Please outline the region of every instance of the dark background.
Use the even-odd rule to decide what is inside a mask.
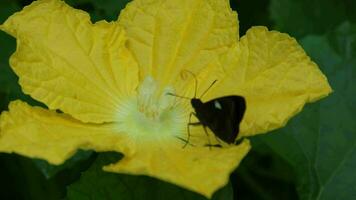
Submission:
[[[275,199],[294,199],[311,200],[331,199],[356,200],[356,84],[356,4],[355,0],[231,0],[231,7],[239,12],[240,36],[244,34],[251,26],[262,25],[272,29],[287,33],[296,38],[306,51],[326,75],[334,91],[329,97],[311,105],[307,105],[304,110],[290,121],[286,127],[268,134],[251,138],[254,147],[236,171],[231,175],[230,183],[215,194],[213,199],[229,200],[234,199],[270,200]],[[79,151],[74,157],[61,166],[52,166],[41,160],[34,160],[16,155],[0,154],[0,199],[152,199],[206,199],[200,195],[159,180],[143,176],[134,176],[106,173],[101,170],[101,166],[119,159],[121,155],[109,152],[101,154],[89,151]],[[15,99],[22,99],[33,105],[42,105],[24,94],[17,83],[17,78],[8,65],[9,56],[14,52],[16,43],[14,39],[0,31],[0,111],[6,110],[9,102]],[[121,9],[125,7],[127,0],[67,0],[66,2],[75,7],[89,12],[93,21],[104,19],[115,20]],[[32,2],[28,0],[0,0],[0,24],[13,13]]]

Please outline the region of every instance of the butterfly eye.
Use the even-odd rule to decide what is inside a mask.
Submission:
[[[222,109],[222,107],[220,103],[216,100],[214,102],[214,107],[220,110]]]

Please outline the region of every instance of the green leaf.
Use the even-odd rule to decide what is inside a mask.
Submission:
[[[272,23],[270,19],[269,20],[269,15],[268,10],[269,0],[252,0],[246,1],[234,0],[229,2],[233,10],[236,10],[238,14],[239,26],[239,31],[241,36],[245,34],[247,30],[253,26],[261,25],[262,26],[267,26],[269,29],[272,25]]]
[[[31,200],[44,199],[49,200],[64,199],[66,192],[66,187],[70,184],[79,179],[81,172],[87,170],[93,161],[93,156],[87,159],[84,158],[94,154],[90,151],[79,151],[76,155],[62,165],[60,166],[54,166],[50,165],[45,161],[35,160],[15,154],[6,154],[0,153],[0,195],[0,199],[26,199]]]
[[[11,54],[15,51],[16,45],[15,39],[5,33],[1,31],[0,32],[0,43],[1,47],[0,52],[0,92],[5,92],[14,91],[14,90],[18,91],[17,80],[17,78],[10,68],[8,61]]]
[[[65,193],[65,188],[60,186],[56,180],[52,179],[48,180],[42,174],[33,163],[31,159],[16,155],[12,154],[4,154],[0,153],[0,193],[0,199],[16,199],[37,200],[39,199],[54,200],[63,198]]]
[[[356,13],[355,15],[356,2],[352,0],[271,0],[270,8],[269,8],[272,20],[274,20],[277,30],[288,33],[295,37],[300,38],[308,34],[322,34],[327,31],[334,28],[346,20],[352,20],[356,22]]]
[[[236,196],[237,199],[260,200],[274,200],[279,199],[298,200],[298,195],[295,188],[293,168],[283,159],[275,153],[267,146],[264,143],[253,141],[252,148],[247,157],[245,157],[235,173],[230,178],[234,187]]]
[[[136,200],[147,199],[164,200],[168,199],[172,200],[179,199],[191,200],[207,199],[202,196],[179,187],[156,179],[145,176],[136,176],[112,173],[105,172],[102,170],[102,166],[112,163],[120,159],[122,157],[115,153],[104,153],[99,155],[97,159],[87,171],[83,173],[79,181],[76,182],[68,187],[68,199],[79,200],[99,199]],[[214,194],[213,199],[218,200],[226,200],[233,199],[231,184],[229,184]]]
[[[257,137],[255,140],[260,140],[264,142],[289,162],[295,169],[297,176],[297,182],[299,195],[302,200],[307,199],[355,199],[356,193],[356,99],[356,58],[354,57],[356,50],[356,34],[355,30],[356,26],[349,23],[344,23],[335,30],[324,36],[308,36],[302,39],[301,42],[306,51],[321,68],[328,78],[331,85],[334,91],[329,97],[316,103],[309,105],[296,117],[288,123],[288,126],[273,133]]]
[[[116,20],[119,15],[120,12],[126,5],[130,0],[103,0],[99,1],[95,0],[91,0],[93,5],[94,6],[96,10],[103,12],[106,17],[105,18],[105,19],[110,20]]]
[[[34,100],[30,97],[22,92],[19,84],[18,83],[18,78],[12,70],[9,65],[9,59],[12,53],[15,52],[16,46],[16,40],[12,37],[4,32],[0,31],[0,92],[0,111],[5,110],[9,102],[16,99],[21,99],[28,102],[32,105],[38,105],[44,107],[44,105]],[[0,1],[0,23],[2,23],[11,15],[15,12],[21,9],[16,1],[8,0]]]
[[[345,22],[337,29],[329,34],[328,35],[328,40],[333,50],[345,60],[351,60],[351,59],[356,57],[356,26],[349,23]]]
[[[16,96],[20,96],[21,91],[17,83],[17,78],[10,68],[8,62],[10,56],[15,50],[16,46],[15,39],[1,31],[0,32],[0,47],[1,45],[0,52],[0,111],[6,108],[10,99]],[[5,0],[0,2],[0,23],[3,23],[11,14],[20,9],[20,8],[15,1]]]
[[[99,0],[101,1],[95,0],[66,0],[66,3],[76,8],[84,10],[90,14],[93,22],[100,21],[98,20],[103,20],[112,21],[117,19],[121,10],[123,9],[130,0]]]
[[[0,1],[0,24],[1,24],[13,13],[21,9],[20,8],[20,7],[16,1],[10,0],[4,0]]]
[[[4,32],[0,31],[0,89],[0,112],[6,109],[9,102],[13,100],[20,99],[27,102],[32,105],[43,106],[41,107],[46,107],[45,105],[31,98],[30,96],[23,93],[19,84],[18,83],[18,78],[9,65],[9,59],[12,53],[14,53],[16,48],[16,40],[12,37]],[[12,15],[9,12],[8,15]]]
[[[66,170],[70,170],[74,168],[75,168],[75,166],[79,164],[84,163],[93,155],[93,151],[90,151],[78,150],[78,152],[64,163],[61,165],[57,166],[49,164],[48,162],[44,160],[36,159],[33,160],[35,164],[47,179],[49,179],[53,177],[59,173],[60,172]]]

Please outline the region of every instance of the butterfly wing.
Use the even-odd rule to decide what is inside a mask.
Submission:
[[[203,125],[208,126],[214,133],[217,137],[224,141],[228,143],[233,143],[238,135],[240,122],[241,122],[246,109],[246,103],[244,98],[240,96],[224,96],[226,97],[217,98],[207,102],[203,103],[201,107],[197,112],[197,116]]]

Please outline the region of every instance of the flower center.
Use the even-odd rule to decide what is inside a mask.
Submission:
[[[175,99],[173,96],[167,95],[167,93],[174,93],[174,91],[173,87],[165,87],[161,93],[159,93],[157,84],[153,78],[149,76],[150,77],[146,77],[142,84],[140,86],[138,90],[138,97],[137,102],[138,106],[138,110],[142,113],[148,118],[154,120],[159,120],[163,113],[164,113],[170,110],[174,107]]]
[[[175,97],[167,94],[168,93],[174,93],[174,88],[170,86],[165,87],[161,91],[158,84],[152,77],[148,76],[144,80],[140,85],[138,89],[138,93],[136,97],[129,98],[120,108],[118,112],[118,125],[121,132],[127,133],[130,137],[134,137],[137,140],[145,140],[149,139],[153,140],[172,139],[177,139],[176,136],[182,137],[182,134],[185,134],[184,129],[186,125],[186,121],[187,117],[182,107],[177,102]]]

